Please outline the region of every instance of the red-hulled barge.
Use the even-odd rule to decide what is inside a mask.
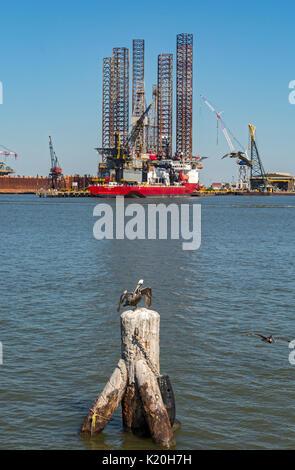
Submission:
[[[94,196],[103,198],[120,196],[129,197],[187,197],[192,195],[199,190],[199,169],[203,167],[200,162],[200,157],[194,157],[189,160],[180,160],[166,159],[162,160],[146,158],[139,158],[132,162],[132,166],[125,166],[120,169],[119,178],[118,175],[118,170],[104,163],[99,164],[98,178],[89,187],[89,192]]]

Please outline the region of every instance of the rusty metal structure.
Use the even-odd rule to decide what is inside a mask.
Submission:
[[[148,137],[147,150],[152,153],[157,153],[158,132],[157,123],[157,113],[158,105],[157,107],[158,93],[157,86],[155,83],[152,87],[152,106],[151,115],[148,127]]]
[[[122,144],[126,146],[129,132],[129,50],[126,48],[113,48],[112,68],[111,77],[111,107],[112,131],[110,138],[111,147],[115,146],[115,138],[114,133],[117,132],[120,134]]]
[[[103,86],[102,109],[102,148],[113,148],[115,144],[115,134],[120,133],[121,145],[126,146],[128,142],[129,130],[129,50],[123,47],[114,48],[112,57],[103,58]],[[147,115],[137,138],[131,149],[132,154],[151,151],[163,156],[172,156],[173,112],[173,54],[158,54],[158,72],[157,85],[153,85],[151,116]],[[192,157],[192,116],[193,94],[193,35],[187,33],[177,34],[176,98],[176,152],[179,156]],[[141,39],[134,39],[132,51],[132,118],[131,123],[132,129],[146,108],[145,85],[144,75],[145,69],[144,61],[145,49],[145,41]]]
[[[133,42],[133,48],[132,75],[132,128],[136,123],[136,122],[144,112],[146,107],[145,96],[144,69],[144,39],[134,39]],[[147,123],[145,123],[140,132],[134,146],[133,151],[138,152],[145,151],[146,143],[145,127]]]
[[[160,54],[158,57],[158,72],[157,95],[157,146],[158,154],[167,157],[172,155],[172,123],[173,101],[173,54]]]
[[[141,114],[144,112],[145,104],[144,97],[145,99],[144,92],[144,39],[134,39],[133,42],[133,51],[132,74],[132,114],[134,113],[137,100],[136,97],[137,92],[139,91],[143,93],[143,100]]]
[[[115,132],[120,133],[122,143],[126,145],[129,132],[129,50],[126,48],[114,48],[112,57],[103,58],[103,86],[102,109],[102,148],[109,148],[114,147],[115,143]]]
[[[111,145],[111,135],[113,135],[112,105],[111,104],[111,88],[112,70],[112,66],[113,62],[112,57],[103,58],[103,85],[102,108],[102,148],[109,148]],[[103,154],[103,160],[105,157]]]
[[[192,157],[192,115],[193,93],[193,34],[182,33],[177,35],[177,59],[176,82],[176,151],[178,155],[182,155],[185,157]]]

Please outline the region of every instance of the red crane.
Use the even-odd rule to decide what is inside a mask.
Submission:
[[[51,185],[52,189],[56,189],[58,185],[58,183],[62,175],[62,168],[61,168],[57,157],[53,148],[52,140],[50,134],[49,137],[49,145],[51,161],[51,166],[50,170],[49,177],[51,180]]]

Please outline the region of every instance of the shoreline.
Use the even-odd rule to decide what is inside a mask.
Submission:
[[[221,197],[228,196],[261,196],[265,197],[270,196],[295,196],[295,192],[275,192],[271,193],[247,192],[249,193],[243,192],[213,192],[207,193],[199,192],[192,195],[191,197],[210,197],[223,196]],[[23,190],[23,189],[0,189],[0,194],[21,195],[28,195],[32,194],[37,195],[37,191],[32,189]],[[81,197],[81,193],[85,193],[85,191],[79,191],[69,190],[63,192],[63,196],[54,196],[57,197],[80,195]],[[88,198],[89,196],[84,195]]]

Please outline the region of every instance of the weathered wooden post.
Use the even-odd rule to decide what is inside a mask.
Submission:
[[[126,366],[123,360],[120,360],[117,366],[105,387],[100,395],[94,403],[87,416],[83,422],[81,428],[81,432],[101,432],[109,421],[112,415],[120,403],[126,388],[127,380],[127,371]]]
[[[81,432],[102,432],[118,405],[122,401],[122,414],[124,427],[139,435],[150,435],[156,444],[169,448],[175,445],[174,434],[158,383],[159,371],[159,338],[160,316],[157,312],[146,308],[125,311],[121,316],[121,360],[103,391],[91,408],[81,427]]]

